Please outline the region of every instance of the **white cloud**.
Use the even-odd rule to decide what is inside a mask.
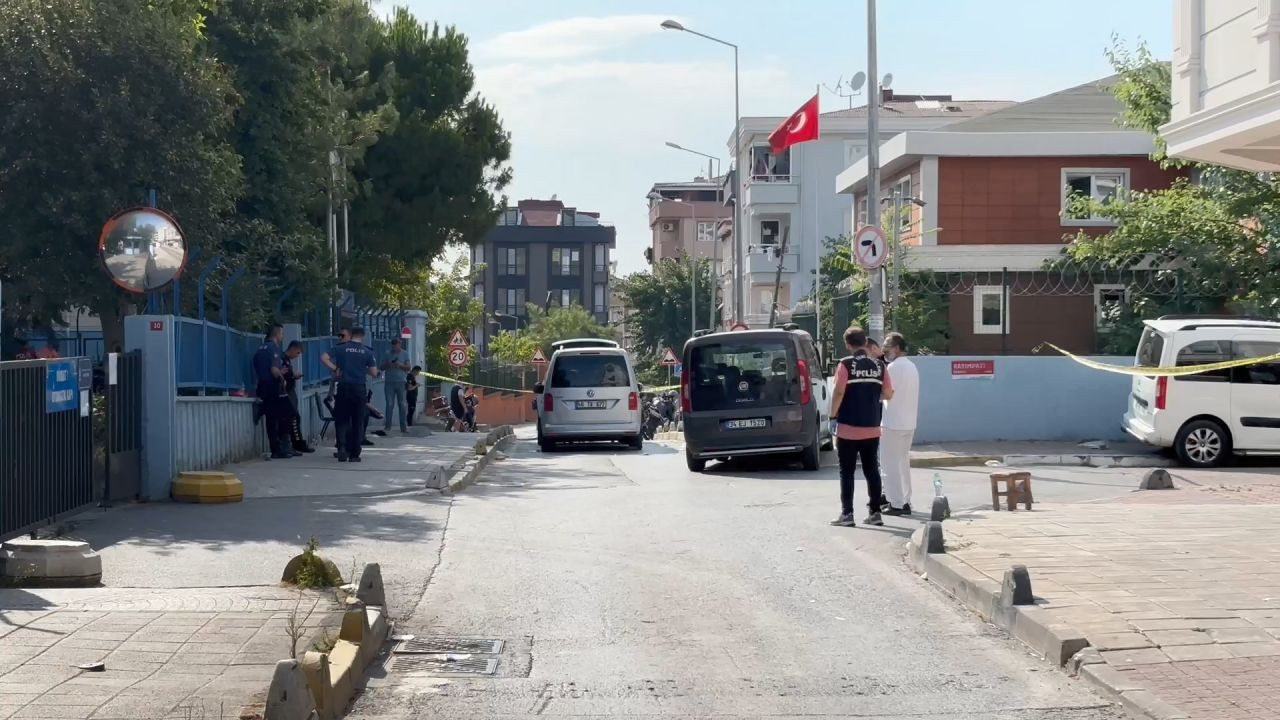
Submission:
[[[649,15],[616,15],[600,17],[578,17],[547,22],[522,30],[503,33],[480,43],[475,50],[480,63],[491,60],[499,61],[560,59],[590,56],[602,51],[626,45],[637,38],[662,32],[660,23],[669,16]]]

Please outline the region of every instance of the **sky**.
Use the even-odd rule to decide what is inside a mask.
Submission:
[[[733,58],[731,49],[687,33],[660,29],[661,20],[674,17],[687,27],[740,45],[741,114],[787,116],[812,95],[817,84],[832,86],[866,68],[866,0],[700,0],[696,2],[638,2],[631,0],[381,0],[380,12],[405,4],[419,19],[453,25],[468,35],[479,94],[496,107],[512,137],[514,179],[506,191],[510,200],[557,197],[571,207],[598,212],[618,229],[616,258],[622,275],[646,268],[642,253],[651,241],[645,197],[653,183],[687,180],[706,172],[706,159],[665,147],[667,141],[726,158],[733,125]],[[1158,58],[1171,56],[1173,2],[1164,0],[878,0],[878,63],[880,72],[894,74],[893,89],[900,93],[950,94],[956,99],[1026,100],[1110,75],[1105,53],[1115,35],[1131,46],[1144,40]],[[822,91],[822,111],[848,107],[848,100]]]

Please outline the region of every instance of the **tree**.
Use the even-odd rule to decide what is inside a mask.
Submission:
[[[551,308],[545,311],[534,304],[528,304],[527,309],[529,320],[527,327],[521,334],[529,339],[550,358],[552,342],[576,338],[598,338],[616,340],[616,334],[612,328],[600,324],[592,313],[577,304],[562,308]]]
[[[10,318],[35,325],[50,322],[72,306],[91,307],[102,320],[108,347],[122,341],[122,316],[131,311],[137,300],[114,287],[100,268],[95,240],[105,219],[129,204],[143,205],[149,189],[156,189],[162,206],[180,222],[192,246],[218,242],[221,219],[231,211],[242,186],[239,158],[224,136],[232,118],[234,92],[222,65],[203,52],[199,17],[177,2],[140,3],[135,0],[8,0],[0,5],[0,146],[0,221],[8,232],[0,251],[0,273],[5,279],[5,306]]]
[[[472,273],[466,260],[460,258],[448,269],[435,270],[421,265],[411,265],[398,261],[387,261],[387,269],[375,279],[371,288],[387,307],[401,310],[414,309],[424,310],[427,314],[426,359],[428,371],[439,373],[448,366],[448,343],[453,333],[459,330],[465,334],[485,317],[483,302],[471,295]]]
[[[511,364],[528,364],[539,346],[537,340],[528,333],[509,332],[504,330],[489,340],[489,348],[492,355],[504,363]]]
[[[619,289],[631,311],[626,321],[629,327],[634,329],[637,347],[646,355],[656,356],[669,347],[678,352],[692,335],[691,278],[696,278],[698,296],[696,306],[698,327],[705,327],[708,308],[712,300],[714,277],[710,263],[705,260],[697,260],[695,268],[686,260],[669,259],[659,262],[649,270],[633,274],[619,281]],[[718,310],[715,314],[716,327],[721,322]]]
[[[1159,138],[1153,159],[1166,168],[1186,168],[1188,176],[1167,189],[1146,192],[1136,191],[1106,203],[1082,197],[1072,198],[1068,212],[1088,213],[1117,222],[1115,230],[1093,238],[1083,233],[1069,239],[1068,254],[1072,260],[1126,271],[1146,281],[1133,284],[1130,307],[1115,311],[1109,351],[1131,352],[1142,319],[1166,311],[1211,310],[1273,315],[1280,311],[1280,250],[1275,229],[1280,225],[1280,181],[1270,174],[1256,174],[1169,158]],[[1159,127],[1168,121],[1171,106],[1169,66],[1153,58],[1145,45],[1132,52],[1118,41],[1108,55],[1120,78],[1112,90],[1125,107],[1122,125],[1156,134]]]

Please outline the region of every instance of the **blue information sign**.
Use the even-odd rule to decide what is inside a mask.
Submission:
[[[77,409],[79,402],[79,373],[75,360],[60,360],[49,362],[46,368],[46,413],[53,413]]]
[[[683,367],[682,364],[676,364],[674,367],[673,373],[675,377],[681,377]]]

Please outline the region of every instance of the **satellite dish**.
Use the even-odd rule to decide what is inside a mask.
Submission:
[[[883,78],[881,82],[881,87],[886,89],[891,87],[893,81],[893,77],[892,73],[886,73]]]
[[[857,92],[862,88],[866,80],[866,76],[865,72],[859,71],[849,80],[849,87],[852,92]]]

